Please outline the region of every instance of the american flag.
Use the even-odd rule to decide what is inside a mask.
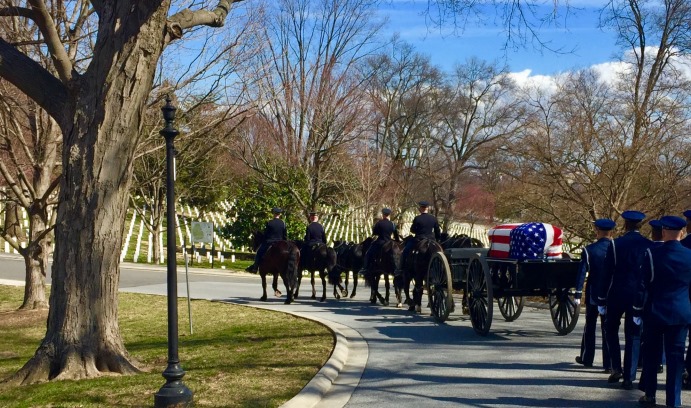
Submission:
[[[520,260],[529,259],[539,259],[544,257],[551,258],[560,258],[562,254],[562,230],[547,223],[534,223],[514,224],[506,224],[497,226],[489,231],[490,247],[488,257],[511,258]]]

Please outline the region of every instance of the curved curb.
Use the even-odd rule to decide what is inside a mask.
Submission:
[[[349,401],[363,374],[369,355],[368,345],[362,336],[354,329],[339,323],[317,317],[309,314],[261,305],[247,304],[246,306],[286,313],[322,324],[333,332],[335,339],[335,346],[328,360],[317,373],[296,396],[280,406],[280,408],[342,408]],[[233,303],[232,301],[223,300],[224,302]]]

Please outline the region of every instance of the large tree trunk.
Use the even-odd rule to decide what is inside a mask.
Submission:
[[[120,1],[100,15],[98,36],[91,65],[83,76],[75,77],[70,92],[68,113],[61,125],[63,132],[63,171],[55,232],[56,238],[47,333],[32,359],[12,378],[12,382],[30,383],[55,379],[75,379],[96,377],[104,373],[128,374],[139,371],[131,362],[123,343],[118,324],[117,300],[119,277],[119,256],[122,246],[134,152],[141,130],[143,106],[151,90],[156,63],[163,49],[166,17],[170,2]]]

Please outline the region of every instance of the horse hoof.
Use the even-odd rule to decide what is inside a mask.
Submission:
[[[385,306],[389,306],[390,302],[388,301],[386,301],[382,304]]]
[[[326,297],[322,297],[321,299],[320,297],[320,302],[325,302],[326,301]]]
[[[341,293],[343,297],[347,297],[348,296],[348,292],[347,290],[343,290]]]
[[[290,299],[286,299],[284,302],[284,304],[289,305],[287,304],[291,304],[291,300]]]
[[[266,301],[267,299],[267,297],[265,296],[263,296],[258,300],[262,301]]]
[[[311,298],[312,299],[316,299],[316,295],[312,295]]]
[[[281,297],[282,295],[282,293],[281,292],[277,290],[276,292],[275,290],[275,296],[277,297]]]
[[[408,310],[409,311],[410,311],[414,312],[415,310],[415,306],[413,305],[409,305]]]
[[[350,296],[350,298],[354,298],[356,295],[355,291],[354,293],[353,291]]]
[[[403,304],[402,306],[402,303],[398,302],[396,307],[398,308],[402,308]]]
[[[420,306],[416,306],[415,309],[416,313],[421,313],[421,308]]]

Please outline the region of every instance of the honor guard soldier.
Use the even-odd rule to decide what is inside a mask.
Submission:
[[[642,381],[645,393],[639,401],[642,406],[655,407],[655,395],[657,387],[657,368],[660,363],[663,347],[666,353],[667,362],[666,385],[666,407],[680,407],[684,348],[689,325],[691,321],[691,302],[689,298],[689,290],[691,286],[691,250],[681,245],[682,230],[686,225],[686,220],[675,216],[665,216],[660,219],[663,227],[663,244],[646,250],[642,265],[643,276],[636,294],[634,306],[635,322],[640,323],[642,319],[645,325],[644,338],[647,349],[644,359]]]
[[[326,244],[326,234],[322,225],[318,222],[319,216],[317,212],[309,212],[309,219],[310,222],[306,229],[303,246],[301,249],[301,259],[308,260],[312,258],[312,249],[315,245],[322,244]]]
[[[432,215],[428,213],[430,204],[426,201],[418,201],[418,207],[420,214],[414,218],[411,226],[410,231],[414,235],[414,239],[410,239],[407,241],[401,256],[401,265],[405,267],[408,256],[412,250],[416,243],[424,239],[438,240],[441,234],[440,227],[436,218]]]
[[[383,246],[393,238],[398,241],[400,239],[395,224],[391,221],[389,219],[391,212],[390,208],[383,208],[381,212],[382,218],[373,227],[372,234],[377,237],[375,241],[374,240],[365,254],[363,266],[359,273],[363,274],[366,272],[369,264],[371,264],[372,260],[379,252]]]
[[[684,211],[683,215],[686,217],[686,223],[687,221],[686,230],[686,235],[681,241],[682,245],[686,247],[687,248],[691,249],[691,209]]]
[[[263,241],[257,251],[255,258],[254,263],[246,268],[246,271],[256,273],[265,253],[271,245],[275,242],[283,240],[287,240],[287,229],[284,221],[280,219],[281,214],[283,211],[281,208],[275,207],[271,210],[274,218],[266,223],[263,234]]]
[[[598,284],[602,282],[601,276],[605,273],[605,257],[612,240],[612,234],[616,223],[610,219],[597,219],[594,223],[596,235],[596,242],[592,243],[584,248],[582,253],[576,289],[575,299],[579,305],[587,272],[588,278],[585,294],[586,311],[585,322],[580,351],[580,355],[575,358],[575,362],[591,368],[594,360],[597,322],[599,316],[602,336],[602,358],[604,371],[611,373],[611,362],[606,342],[605,327],[605,318],[598,313],[597,302]]]
[[[653,246],[660,246],[663,242],[663,231],[662,233],[663,228],[662,224],[660,220],[650,220],[648,223],[651,228],[651,239],[653,242]]]
[[[662,245],[663,241],[663,227],[661,221],[656,219],[652,219],[648,223],[651,228],[651,240],[653,241],[651,247],[656,247]],[[638,363],[638,367],[642,368],[644,357],[645,352],[646,354],[645,336],[645,332],[646,328],[641,325],[641,345]],[[665,356],[663,349],[661,364],[658,368],[658,373],[664,372]],[[641,378],[638,388],[643,390],[643,378]]]
[[[638,231],[646,214],[638,211],[624,211],[621,216],[625,221],[625,234],[613,240],[607,251],[605,259],[605,266],[602,283],[598,286],[598,309],[602,315],[606,315],[605,332],[612,365],[612,372],[607,381],[611,383],[616,383],[623,378],[622,389],[632,389],[637,370],[640,348],[640,326],[633,322],[633,300],[641,279],[641,263],[646,250],[651,246],[652,242]],[[623,368],[619,335],[619,328],[621,324],[621,318],[625,315],[624,327],[625,343]]]

